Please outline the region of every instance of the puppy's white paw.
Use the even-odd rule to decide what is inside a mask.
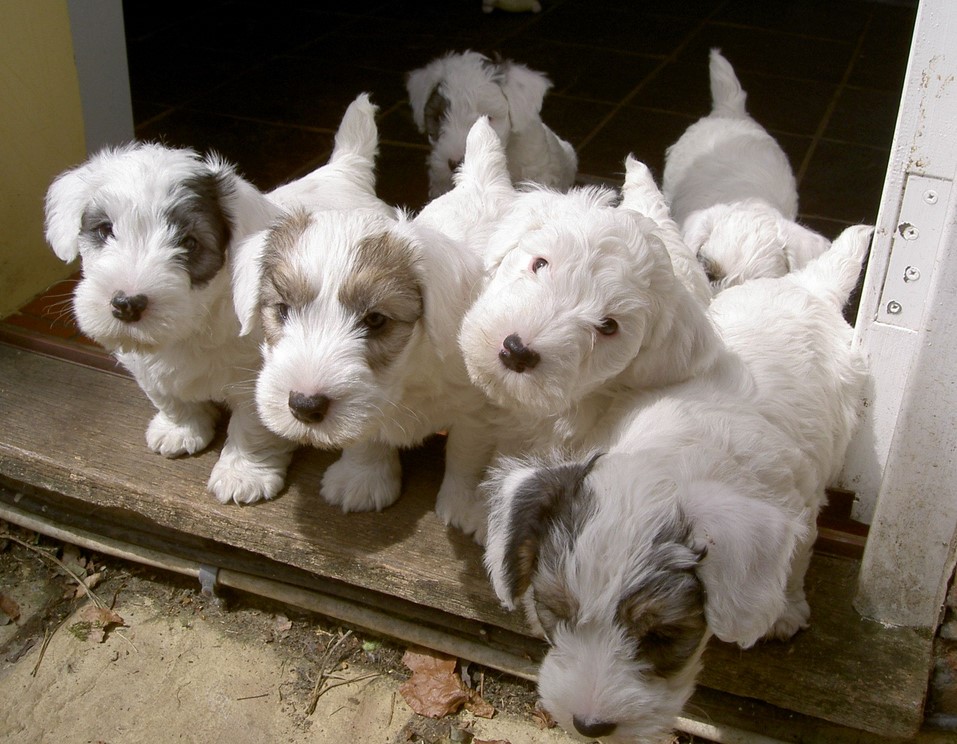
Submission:
[[[488,515],[487,506],[484,500],[480,498],[474,489],[452,486],[444,481],[438,493],[435,510],[437,515],[444,524],[454,527],[471,536],[480,545],[485,545],[487,534],[487,525]]]
[[[281,463],[274,463],[267,458],[260,461],[253,461],[240,453],[225,447],[219,459],[213,468],[208,483],[208,489],[220,503],[252,504],[258,501],[271,499],[277,495],[284,485],[287,458]]]
[[[321,495],[330,504],[340,506],[344,512],[369,511],[380,511],[395,502],[399,497],[401,489],[401,469],[397,455],[393,458],[384,458],[372,460],[354,459],[345,454],[325,471],[321,484]]]
[[[166,457],[174,457],[185,454],[194,454],[206,448],[214,436],[216,417],[212,407],[197,408],[197,413],[178,423],[169,418],[163,411],[158,412],[151,421],[146,432],[147,446],[153,451]]]
[[[787,640],[794,636],[799,630],[809,627],[810,608],[806,600],[803,596],[790,599],[788,607],[775,622],[765,637],[769,639]]]

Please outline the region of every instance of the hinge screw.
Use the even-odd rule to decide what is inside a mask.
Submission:
[[[901,304],[896,301],[890,301],[888,304],[886,309],[889,314],[896,315],[901,313],[903,309]]]
[[[935,204],[938,200],[938,193],[932,189],[928,189],[923,195],[924,201],[929,204]]]
[[[905,268],[904,277],[904,282],[914,282],[920,279],[920,270],[913,266],[909,266]]]
[[[916,240],[919,235],[918,229],[910,223],[905,222],[900,224],[898,228],[899,232],[904,239],[910,241]]]

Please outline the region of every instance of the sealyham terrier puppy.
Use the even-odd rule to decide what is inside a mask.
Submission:
[[[66,261],[81,257],[83,277],[76,287],[73,304],[79,329],[111,352],[126,367],[157,409],[145,435],[149,449],[168,457],[197,453],[211,442],[221,403],[231,410],[226,441],[207,485],[220,502],[250,503],[274,497],[282,488],[293,445],[269,432],[258,420],[249,382],[260,362],[256,338],[241,338],[232,295],[232,282],[242,263],[237,243],[279,216],[282,204],[367,203],[375,199],[369,192],[377,140],[373,106],[364,93],[349,107],[341,123],[329,164],[265,196],[220,158],[146,142],[104,150],[53,180],[46,197],[46,237],[57,256]]]
[[[623,391],[648,389],[689,379],[710,365],[720,344],[704,312],[710,293],[702,270],[682,242],[646,167],[631,164],[622,205],[613,189],[587,186],[561,193],[541,188],[515,192],[490,237],[486,253],[487,283],[463,320],[459,340],[470,377],[513,421],[502,429],[499,449],[506,453],[548,451],[555,447],[587,449],[594,445],[606,410]],[[636,211],[646,207],[658,220]]]
[[[322,498],[346,511],[381,510],[397,500],[402,486],[398,448],[412,446],[442,429],[448,430],[445,473],[435,509],[444,521],[484,540],[487,512],[474,494],[491,453],[485,422],[490,405],[470,383],[455,342],[458,325],[475,292],[482,273],[480,254],[486,223],[494,217],[497,192],[503,201],[512,192],[502,148],[487,120],[474,125],[456,188],[431,203],[415,220],[403,213],[389,217],[369,210],[319,211],[297,209],[245,243],[243,250],[257,256],[249,265],[257,267],[236,293],[237,310],[247,330],[257,324],[263,329],[262,366],[256,385],[257,408],[267,428],[286,439],[326,449],[343,449],[341,457],[323,473]]]
[[[468,50],[460,53],[449,53],[406,75],[406,84],[413,118],[420,132],[427,134],[431,148],[428,160],[430,197],[440,196],[452,187],[452,175],[463,159],[466,139],[471,127],[480,116],[486,116],[506,149],[508,169],[514,182],[529,181],[562,190],[573,186],[577,169],[577,156],[572,146],[560,138],[541,120],[540,113],[544,97],[552,84],[545,75],[513,61],[495,61],[480,53]]]
[[[787,157],[775,139],[745,111],[746,95],[728,61],[714,48],[710,56],[711,113],[690,126],[666,152],[662,189],[688,245],[703,264],[715,292],[755,277],[776,277],[802,266],[828,248],[828,239],[796,223],[798,200],[796,181]]]
[[[726,343],[710,369],[683,383],[620,397],[616,428],[604,453],[569,459],[559,455],[501,460],[484,485],[491,505],[485,561],[497,596],[508,608],[522,607],[529,622],[550,644],[537,678],[543,705],[566,730],[611,742],[660,741],[691,694],[709,636],[746,648],[765,638],[787,639],[809,623],[803,583],[826,485],[838,472],[861,409],[865,370],[840,310],[858,279],[871,228],[846,229],[830,249],[803,269],[775,279],[759,279],[720,293],[709,310]]]

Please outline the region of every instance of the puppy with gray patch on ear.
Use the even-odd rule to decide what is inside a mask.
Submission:
[[[573,185],[577,169],[577,156],[571,144],[561,139],[541,120],[540,113],[544,97],[552,84],[545,75],[509,60],[495,61],[475,51],[467,50],[459,53],[449,53],[406,75],[406,82],[413,118],[420,132],[427,134],[432,149],[428,158],[430,197],[437,197],[452,188],[452,175],[462,162],[468,131],[479,117],[486,116],[506,150],[509,174],[515,183],[529,181],[564,191]]]
[[[797,223],[798,189],[788,158],[776,140],[745,111],[746,95],[731,66],[716,48],[710,54],[711,113],[693,124],[667,149],[662,184],[662,189],[690,250],[697,255],[708,275],[714,292],[757,277],[776,277],[801,267],[828,248],[829,240]]]
[[[713,369],[688,381],[619,399],[619,422],[605,455],[570,460],[558,455],[500,461],[484,485],[491,505],[485,561],[494,589],[506,608],[523,607],[529,622],[551,645],[538,674],[542,704],[565,729],[608,742],[654,741],[669,729],[692,691],[709,635],[747,648],[763,638],[787,639],[808,625],[809,612],[803,586],[825,488],[838,471],[859,416],[866,372],[840,311],[856,282],[869,240],[870,228],[850,228],[820,257],[803,270],[781,278],[755,280],[720,294],[711,308],[727,345]]]
[[[474,495],[492,449],[486,433],[489,403],[470,383],[456,345],[457,327],[481,280],[480,246],[484,243],[486,226],[511,190],[500,142],[484,118],[473,127],[456,188],[429,204],[415,220],[405,214],[389,217],[366,210],[294,211],[248,242],[244,250],[258,256],[258,282],[236,292],[237,309],[246,327],[258,322],[264,330],[263,362],[256,386],[256,402],[262,420],[274,433],[293,441],[327,449],[343,449],[341,457],[322,475],[322,498],[346,511],[381,510],[397,500],[402,486],[398,448],[413,446],[442,429],[448,429],[445,473],[435,507],[442,520],[483,540],[486,524],[484,505]]]
[[[260,364],[256,339],[239,337],[240,325],[234,310],[231,283],[244,264],[236,244],[281,214],[281,204],[369,202],[368,177],[361,175],[357,162],[371,175],[377,142],[374,108],[364,93],[348,108],[336,137],[336,146],[329,164],[265,196],[219,157],[155,144],[137,143],[104,151],[55,178],[46,196],[46,236],[57,256],[66,261],[81,257],[83,276],[74,293],[74,311],[81,330],[114,354],[130,372],[158,410],[146,432],[148,448],[167,457],[197,453],[211,442],[220,403],[231,409],[227,438],[207,487],[220,502],[250,503],[275,496],[281,490],[293,446],[265,429],[257,418],[248,380]]]

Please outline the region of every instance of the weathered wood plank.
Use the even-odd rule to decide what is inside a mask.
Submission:
[[[135,541],[153,532],[167,540],[182,540],[184,550],[238,554],[298,573],[295,584],[312,575],[343,592],[367,592],[366,602],[388,597],[401,612],[448,623],[467,635],[489,627],[518,639],[529,635],[519,614],[502,611],[492,593],[482,567],[480,549],[471,540],[441,525],[432,510],[441,475],[442,438],[404,454],[405,486],[402,499],[383,513],[344,515],[319,499],[320,474],[336,455],[310,450],[296,453],[286,492],[272,502],[246,507],[219,505],[205,490],[205,481],[221,446],[222,435],[208,452],[171,461],[148,452],[143,435],[153,409],[132,380],[0,344],[0,477],[10,484],[25,484],[65,500],[59,505],[129,533]],[[920,723],[931,658],[930,634],[882,627],[862,620],[851,607],[858,561],[816,555],[807,581],[813,626],[789,644],[768,643],[746,652],[717,642],[707,652],[702,685],[884,736],[912,736]]]

